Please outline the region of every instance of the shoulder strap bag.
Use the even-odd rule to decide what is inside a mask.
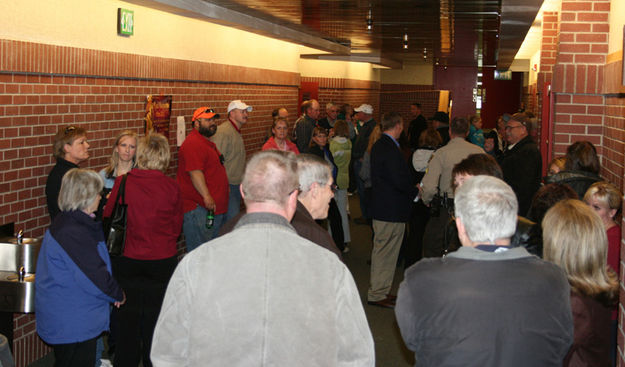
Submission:
[[[111,217],[105,218],[104,227],[107,248],[110,256],[115,257],[120,256],[123,254],[125,243],[127,219],[127,205],[125,201],[125,186],[127,177],[126,173],[122,179]]]

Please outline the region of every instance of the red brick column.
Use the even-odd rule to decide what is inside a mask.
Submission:
[[[556,61],[553,71],[552,91],[556,93],[554,137],[554,156],[563,155],[567,146],[575,141],[585,139],[596,145],[600,154],[602,154],[603,134],[604,96],[602,95],[603,71],[608,50],[608,36],[609,28],[608,19],[610,7],[610,0],[595,0],[585,1],[563,0],[562,4]]]
[[[530,87],[530,95],[533,105],[531,110],[535,112],[539,120],[538,127],[542,127],[542,95],[545,83],[552,82],[553,70],[556,60],[558,41],[559,23],[558,12],[543,12],[541,48],[539,70],[536,84]]]

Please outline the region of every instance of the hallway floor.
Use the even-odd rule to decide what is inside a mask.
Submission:
[[[353,218],[360,217],[359,203],[357,194],[349,197],[349,202],[352,220],[350,220],[352,241],[350,245],[350,251],[344,255],[345,262],[354,276],[374,339],[375,344],[376,362],[376,367],[406,367],[414,365],[414,358],[412,352],[405,347],[398,328],[393,310],[370,305],[366,303],[370,272],[369,264],[372,245],[370,226],[364,225],[358,225],[353,222]],[[30,367],[53,367],[54,357],[50,354],[44,358],[28,366]],[[403,267],[397,267],[395,278],[391,294],[396,294],[399,284],[403,278]]]
[[[350,245],[350,251],[344,255],[345,262],[351,271],[356,282],[370,327],[374,338],[377,367],[406,367],[414,365],[414,354],[406,348],[400,334],[393,310],[376,306],[367,305],[367,292],[369,284],[370,270],[369,264],[372,247],[371,230],[368,225],[356,225],[352,219],[360,217],[359,202],[357,194],[349,197],[349,201],[351,216],[350,224],[352,241]],[[403,267],[397,267],[393,285],[391,293],[396,295],[399,284],[403,278]]]

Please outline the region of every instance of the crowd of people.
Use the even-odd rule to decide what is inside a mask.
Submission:
[[[369,226],[373,235],[367,305],[394,309],[401,334],[419,366],[609,366],[616,362],[618,280],[621,233],[618,223],[623,193],[600,176],[600,163],[596,148],[588,140],[571,143],[564,157],[554,158],[543,178],[541,154],[533,138],[534,121],[528,113],[504,114],[493,130],[484,130],[480,116],[452,118],[440,110],[427,120],[416,102],[409,107],[414,119],[406,124],[398,112],[385,112],[377,123],[372,105],[326,104],[324,119],[316,99],[302,102],[299,119],[290,127],[286,108],[273,110],[270,135],[260,151],[247,158],[241,131],[254,108],[237,99],[227,106],[227,119],[218,125],[219,115],[212,107],[197,107],[191,118],[191,130],[179,149],[176,178],[167,176],[172,151],[165,136],[151,132],[140,138],[133,130],[123,130],[114,139],[110,163],[98,173],[78,167],[89,155],[86,130],[73,126],[60,129],[54,138],[53,149],[57,162],[48,176],[46,194],[51,223],[43,239],[36,281],[37,332],[53,348],[57,366],[111,365],[102,358],[105,334],[114,366],[257,365],[374,366],[375,360],[373,339],[356,286],[343,258],[353,245],[350,230]],[[126,234],[122,256],[108,256],[101,220],[110,218],[117,204],[127,204]],[[391,293],[396,265],[403,262],[406,271],[397,296]],[[348,196],[357,193],[362,217],[351,219]],[[185,257],[179,262],[178,240],[184,233]]]

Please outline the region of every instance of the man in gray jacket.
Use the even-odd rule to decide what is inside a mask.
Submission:
[[[154,335],[151,358],[155,366],[375,366],[374,345],[357,289],[350,272],[336,255],[297,235],[289,222],[296,210],[299,183],[294,155],[276,151],[264,151],[253,156],[246,166],[241,191],[247,210],[233,231],[212,241],[188,254],[179,265],[170,281]],[[332,182],[322,182],[328,191]]]
[[[522,247],[509,248],[510,238],[515,232],[518,204],[513,190],[501,180],[490,176],[476,176],[468,179],[456,192],[455,201],[456,224],[462,248],[446,257],[424,259],[408,268],[399,290],[395,312],[402,336],[408,348],[415,352],[416,366],[514,367],[539,366],[560,366],[573,340],[573,323],[570,305],[570,288],[565,273],[557,266],[530,254]]]

